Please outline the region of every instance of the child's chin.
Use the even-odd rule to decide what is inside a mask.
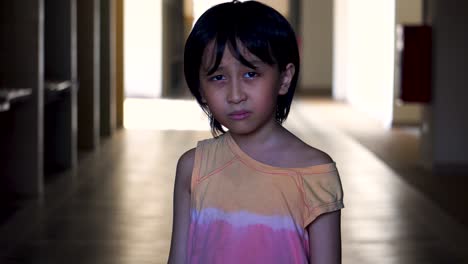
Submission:
[[[255,129],[247,127],[233,126],[229,127],[227,127],[227,129],[231,134],[242,135],[247,135],[251,134],[255,132]]]

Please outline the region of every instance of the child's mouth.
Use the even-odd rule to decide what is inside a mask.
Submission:
[[[236,111],[229,113],[229,117],[234,120],[242,120],[248,118],[250,116],[250,112],[243,110],[239,111]]]

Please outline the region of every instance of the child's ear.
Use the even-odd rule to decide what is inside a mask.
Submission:
[[[281,95],[285,95],[289,90],[290,85],[295,73],[295,68],[294,64],[290,63],[288,65],[287,63],[285,70],[281,73],[280,80],[280,88],[278,94]]]

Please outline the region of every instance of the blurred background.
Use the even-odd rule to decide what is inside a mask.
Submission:
[[[197,18],[208,8],[223,1],[203,0],[1,0],[0,9],[0,263],[165,263],[169,248],[172,220],[172,189],[177,158],[198,141],[211,136],[207,118],[190,95],[183,76],[183,54],[184,42]],[[467,242],[468,213],[466,188],[468,181],[468,124],[467,120],[468,54],[468,2],[450,0],[270,0],[264,2],[281,12],[290,22],[296,33],[301,55],[301,73],[290,117],[285,125],[306,142],[329,153],[338,164],[345,192],[345,208],[342,213],[343,263],[468,263]]]

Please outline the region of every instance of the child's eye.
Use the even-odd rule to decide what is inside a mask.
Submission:
[[[225,79],[226,78],[222,75],[217,75],[210,77],[210,80],[215,81],[220,81]]]
[[[254,78],[258,76],[259,75],[255,72],[248,72],[244,74],[245,79],[246,78],[250,78],[248,79],[253,78]]]

